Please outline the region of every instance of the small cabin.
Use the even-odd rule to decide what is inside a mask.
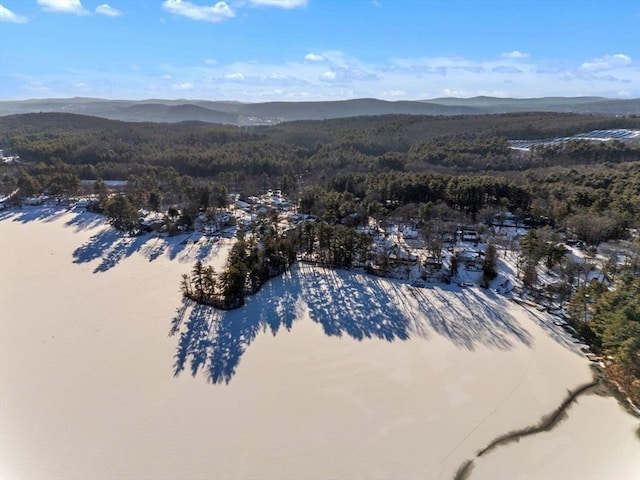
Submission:
[[[466,241],[477,242],[479,241],[479,236],[477,231],[473,230],[463,230],[461,236],[462,241]]]

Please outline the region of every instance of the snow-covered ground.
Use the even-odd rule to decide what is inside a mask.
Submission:
[[[241,309],[222,313],[182,304],[178,281],[198,257],[220,269],[231,241],[188,237],[124,237],[105,226],[101,218],[92,214],[35,208],[0,213],[0,478],[50,479],[341,478],[452,478],[458,467],[499,435],[534,424],[563,400],[569,390],[592,380],[588,361],[548,314],[523,307],[490,290],[435,284],[416,289],[404,281],[377,278],[363,273],[329,270],[302,264],[270,282]],[[633,478],[640,469],[638,420],[624,412],[613,398],[587,395],[568,410],[568,419],[555,429],[497,449],[477,460],[469,478]]]

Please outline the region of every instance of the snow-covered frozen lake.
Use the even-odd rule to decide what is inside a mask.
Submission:
[[[446,285],[414,288],[405,283],[352,272],[325,270],[303,264],[269,283],[242,308],[224,314],[182,304],[179,279],[201,257],[221,269],[230,241],[206,244],[147,237],[126,238],[118,235],[92,214],[41,209],[1,212],[0,227],[0,479],[191,479],[214,478],[257,479],[373,479],[452,478],[459,467],[499,435],[536,423],[565,399],[568,391],[593,380],[588,362],[574,343],[541,312],[528,310],[490,291]],[[498,448],[475,461],[468,478],[637,478],[640,467],[639,423],[611,397],[589,394],[579,398],[556,429]]]

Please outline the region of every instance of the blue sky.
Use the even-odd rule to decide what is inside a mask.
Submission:
[[[325,100],[370,97],[392,100],[426,99],[447,96],[468,97],[480,95],[523,97],[594,95],[616,98],[640,98],[640,1],[631,0],[226,0],[0,0],[0,99],[86,96],[125,99],[171,98],[252,101]]]

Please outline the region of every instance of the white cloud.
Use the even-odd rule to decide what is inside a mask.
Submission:
[[[454,90],[447,88],[446,88],[442,90],[442,95],[446,96],[447,97],[466,97],[470,96],[470,92],[463,90]]]
[[[326,51],[322,53],[323,58],[330,63],[338,67],[342,68],[346,68],[359,62],[356,59],[348,57],[345,53],[339,50],[333,50],[331,51]]]
[[[367,82],[375,80],[381,80],[378,74],[374,72],[368,67],[364,68],[359,65],[351,65],[349,68],[335,67],[330,70],[324,71],[319,77],[320,80],[326,82],[339,82],[345,84],[350,84],[356,82]]]
[[[26,17],[16,14],[4,6],[0,5],[0,22],[19,23],[25,23],[29,20]]]
[[[96,7],[95,11],[96,13],[108,16],[112,16],[113,17],[122,15],[122,12],[119,10],[114,8],[107,4],[102,4],[97,7]]]
[[[189,90],[193,90],[195,88],[193,84],[190,82],[182,82],[184,83],[173,84],[172,87],[173,89],[183,91]]]
[[[239,62],[234,64],[210,67],[197,67],[192,70],[181,69],[182,76],[190,72],[191,78],[198,78],[201,86],[218,87],[225,85],[224,90],[233,89],[237,86],[242,86],[243,92],[247,89],[268,88],[272,91],[286,87],[291,88],[309,85],[305,79],[307,74],[299,75],[305,64],[298,64],[300,68],[295,73],[289,70],[289,66],[280,65],[262,64],[251,62]]]
[[[520,69],[512,66],[498,65],[500,66],[493,67],[490,72],[505,74],[517,74],[522,73],[524,72]]]
[[[304,58],[309,61],[315,62],[319,62],[324,61],[324,57],[321,55],[313,53],[308,53]]]
[[[321,74],[320,79],[324,81],[335,81],[337,78],[337,73],[333,71],[326,71]]]
[[[70,13],[78,15],[85,15],[89,13],[88,11],[84,9],[80,0],[37,0],[38,5],[42,6],[44,10],[49,12],[64,13]]]
[[[187,0],[164,0],[161,7],[166,11],[176,15],[180,15],[195,20],[214,22],[220,22],[236,16],[236,9],[244,8],[248,6],[259,7],[275,7],[285,9],[293,9],[306,6],[309,0],[235,0],[228,3],[225,1],[219,1],[211,6],[197,4]],[[62,0],[42,0],[45,1],[64,1]]]
[[[222,1],[216,3],[212,6],[202,6],[194,4],[188,1],[178,0],[165,0],[162,5],[163,9],[171,13],[189,18],[195,20],[214,22],[220,22],[235,16],[234,10],[226,3]]]
[[[515,51],[501,53],[503,54],[500,55],[505,58],[518,59],[528,58],[530,55],[527,53],[521,52],[517,50],[513,50]]]
[[[619,53],[620,54],[608,55],[598,58],[591,59],[581,65],[581,68],[585,70],[605,70],[628,66],[632,63],[631,57],[627,55]]]
[[[201,98],[244,101],[291,100],[330,100],[371,97],[389,100],[433,98],[443,96],[471,97],[481,95],[509,97],[575,96],[581,94],[617,98],[625,96],[640,97],[640,71],[633,60],[625,66],[609,70],[584,70],[579,63],[564,59],[511,59],[498,56],[492,59],[475,59],[460,57],[395,58],[371,62],[351,56],[348,52],[315,50],[314,54],[323,56],[323,62],[305,60],[304,52],[296,59],[268,62],[258,60],[227,62],[219,58],[214,62],[206,62],[206,55],[214,55],[213,51],[207,52],[193,64],[160,64],[155,67],[120,69],[105,80],[104,71],[78,72],[60,72],[55,74],[21,77],[21,86],[31,82],[28,91],[19,92],[21,96],[72,96],[87,93],[76,84],[83,82],[89,85],[90,95],[129,98]],[[625,58],[611,55],[609,62],[626,63]]]
[[[205,59],[204,63],[208,65],[216,65],[217,63],[218,62],[214,59],[209,58]]]
[[[277,7],[286,9],[290,9],[302,7],[306,6],[309,0],[250,0],[250,4],[257,6],[262,6]]]

